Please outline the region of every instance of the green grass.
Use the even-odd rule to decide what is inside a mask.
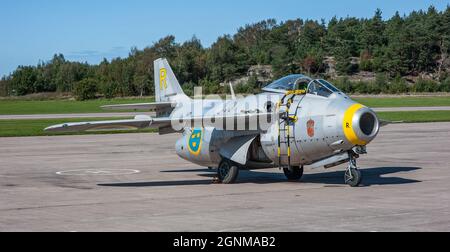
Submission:
[[[99,113],[116,112],[99,108],[104,105],[112,105],[119,104],[138,103],[153,102],[154,98],[148,98],[144,99],[138,98],[129,98],[127,99],[114,99],[110,100],[106,99],[102,99],[87,101],[58,100],[38,101],[16,100],[4,99],[6,100],[0,100],[0,115],[14,115],[37,114],[59,114],[82,113]]]
[[[0,120],[0,137],[7,137],[40,136],[68,135],[102,134],[127,133],[132,133],[157,132],[153,129],[149,129],[134,131],[130,130],[118,131],[108,131],[90,132],[56,133],[44,132],[43,130],[47,127],[52,125],[65,123],[68,122],[98,121],[107,120],[111,120],[130,119],[128,118],[69,118],[67,119],[47,119],[25,120]]]
[[[384,97],[356,98],[353,99],[369,107],[375,108],[378,107],[425,107],[446,106],[450,106],[450,96],[441,96],[437,97]]]
[[[398,121],[402,121],[406,123],[410,123],[437,122],[450,122],[450,111],[414,111],[410,112],[381,112],[377,113],[380,119],[394,122]]]

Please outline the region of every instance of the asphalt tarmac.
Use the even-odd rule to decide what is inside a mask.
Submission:
[[[8,138],[0,138],[0,231],[275,231],[450,231],[450,123],[433,123],[429,124],[395,124],[383,128],[379,136],[368,148],[369,154],[358,159],[364,176],[363,186],[354,189],[344,185],[344,165],[328,170],[306,170],[302,182],[287,182],[282,172],[276,169],[241,172],[238,183],[233,185],[212,184],[214,173],[178,158],[173,149],[178,135],[135,134]]]

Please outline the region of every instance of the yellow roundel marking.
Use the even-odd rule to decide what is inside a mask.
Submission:
[[[195,156],[197,156],[200,154],[202,147],[203,128],[199,129],[201,128],[197,129],[194,129],[191,134],[191,137],[189,137],[187,143],[188,149],[191,154]]]
[[[365,145],[367,144],[364,140],[359,139],[353,128],[353,118],[356,112],[360,109],[364,107],[363,105],[359,104],[354,104],[346,111],[344,115],[343,128],[344,133],[346,137],[349,142],[355,145]]]
[[[167,79],[166,81],[167,75],[167,70],[165,68],[161,68],[160,71],[160,89],[167,89]]]

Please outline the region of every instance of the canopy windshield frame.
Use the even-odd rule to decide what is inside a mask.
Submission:
[[[273,82],[264,87],[262,90],[268,92],[282,93],[286,93],[287,91],[300,90],[307,90],[308,86],[308,85],[314,80],[304,75],[298,74],[294,74],[296,75],[289,75]]]

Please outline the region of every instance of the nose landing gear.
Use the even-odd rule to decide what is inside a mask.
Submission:
[[[355,157],[354,158],[354,153],[349,153],[350,158],[348,167],[345,173],[345,183],[350,186],[353,187],[357,187],[361,184],[362,180],[362,173],[358,169]]]

